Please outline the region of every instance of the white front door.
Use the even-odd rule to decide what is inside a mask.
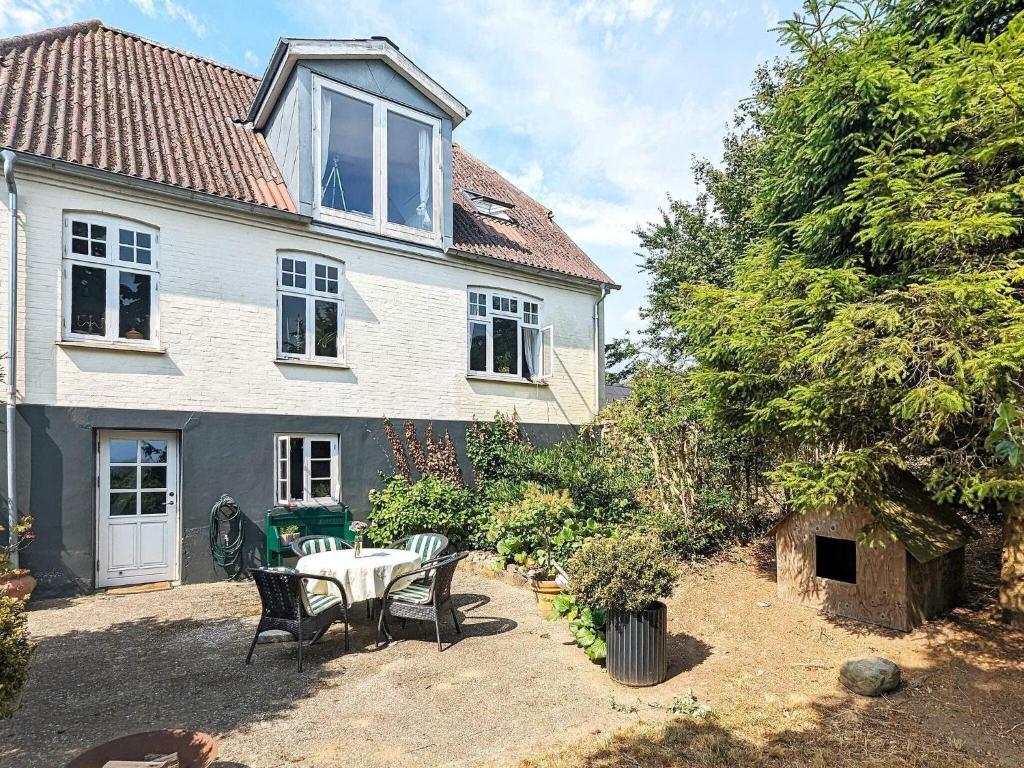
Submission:
[[[178,454],[177,437],[173,433],[104,431],[100,433],[98,469],[97,587],[133,584],[178,579],[177,562],[179,534],[178,519]]]

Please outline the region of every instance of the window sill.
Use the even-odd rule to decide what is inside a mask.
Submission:
[[[482,373],[467,373],[465,377],[469,380],[476,380],[489,381],[517,385],[526,385],[540,387],[545,387],[549,386],[549,380],[537,381],[531,381],[524,378]]]
[[[66,340],[59,340],[55,343],[58,347],[74,349],[86,349],[104,351],[111,351],[157,355],[164,355],[168,352],[166,346],[146,346],[138,344],[111,342]]]
[[[275,358],[274,363],[280,365],[290,365],[339,369],[346,370],[352,368],[349,364],[342,362],[335,362],[312,360],[293,358]]]

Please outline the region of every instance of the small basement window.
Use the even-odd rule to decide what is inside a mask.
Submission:
[[[815,536],[815,575],[820,578],[852,584],[856,584],[857,562],[856,542],[852,540],[834,538],[823,536]]]

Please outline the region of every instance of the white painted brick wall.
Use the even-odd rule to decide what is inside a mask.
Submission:
[[[22,276],[19,328],[21,369],[17,378],[22,402],[66,406],[447,419],[484,418],[515,409],[525,423],[580,423],[592,417],[595,393],[592,311],[598,293],[445,260],[425,260],[358,247],[267,219],[244,218],[194,206],[23,169],[20,175],[21,242]],[[157,355],[60,347],[62,220],[65,210],[85,210],[140,220],[160,229],[160,341],[168,353]],[[306,250],[344,261],[346,274],[346,339],[348,370],[275,364],[276,256],[280,249]],[[556,372],[548,387],[466,379],[466,288],[470,285],[495,286],[542,297],[546,322],[555,325]],[[6,277],[7,209],[0,218],[0,280]],[[0,310],[0,339],[6,347],[6,304]]]

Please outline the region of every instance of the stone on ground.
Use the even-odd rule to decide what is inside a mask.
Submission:
[[[841,683],[847,688],[855,693],[866,696],[877,696],[896,689],[900,685],[901,677],[901,669],[892,661],[876,656],[852,657],[844,661],[840,667],[839,678]]]

